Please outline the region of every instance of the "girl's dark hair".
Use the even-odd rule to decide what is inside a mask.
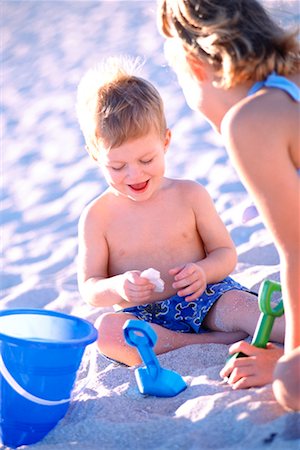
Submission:
[[[219,84],[227,88],[248,80],[263,80],[273,71],[284,76],[299,72],[299,43],[295,32],[288,32],[279,27],[257,0],[160,0],[158,11],[158,26],[164,36],[180,38],[186,50],[199,59],[204,59],[214,66],[219,80]]]

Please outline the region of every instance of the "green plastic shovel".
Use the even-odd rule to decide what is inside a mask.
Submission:
[[[272,309],[271,303],[272,295],[276,292],[281,292],[281,287],[280,283],[273,281],[269,280],[265,280],[262,284],[259,291],[259,307],[261,312],[254,334],[251,344],[257,347],[262,348],[266,348],[266,346],[269,341],[270,336],[273,325],[276,318],[282,316],[284,313],[283,301],[281,299],[276,306]],[[241,357],[245,357],[249,356],[241,352],[237,352],[231,356],[227,359],[226,364],[233,359]]]

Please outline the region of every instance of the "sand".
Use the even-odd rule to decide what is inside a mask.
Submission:
[[[189,110],[173,73],[166,65],[163,53],[163,40],[155,28],[155,1],[1,1],[2,39],[4,54],[2,66],[3,112],[1,215],[3,241],[0,309],[39,308],[72,314],[93,321],[106,310],[91,307],[84,303],[78,292],[76,277],[77,225],[82,208],[105,188],[105,183],[98,169],[85,152],[83,139],[77,123],[74,106],[77,85],[84,72],[104,56],[124,53],[145,58],[143,74],[159,88],[165,102],[167,119],[174,135],[167,157],[167,175],[179,178],[191,178],[205,185],[213,198],[218,211],[237,245],[239,260],[233,277],[255,291],[265,278],[279,280],[279,259],[271,238],[258,215],[246,223],[242,221],[243,212],[252,202],[240,181],[219,138],[200,115]],[[236,392],[227,385],[221,384],[219,374],[228,353],[228,346],[211,344],[190,346],[159,356],[161,367],[177,371],[189,385],[186,390],[172,398],[143,397],[138,391],[133,368],[119,367],[97,355],[96,367],[84,389],[73,400],[66,416],[44,439],[33,447],[42,450],[131,450],[266,449],[300,449],[299,414],[286,412],[275,402],[270,385]],[[299,20],[298,1],[271,2],[279,19],[291,22]],[[85,376],[90,354],[96,349],[91,345],[84,356],[79,378]]]

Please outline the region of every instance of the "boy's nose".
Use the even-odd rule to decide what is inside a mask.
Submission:
[[[128,165],[127,176],[131,179],[136,179],[140,175],[142,171],[141,168],[137,165],[130,165],[129,167]]]

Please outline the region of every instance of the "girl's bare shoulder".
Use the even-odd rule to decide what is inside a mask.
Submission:
[[[221,128],[222,134],[226,132],[230,134],[237,135],[242,132],[244,136],[263,131],[267,132],[271,130],[277,134],[289,132],[292,124],[299,119],[299,103],[294,101],[284,92],[278,89],[263,89],[256,94],[245,98],[233,106],[226,114],[223,119]],[[283,116],[285,119],[283,122]]]
[[[261,158],[263,154],[267,157],[274,156],[278,151],[282,156],[287,153],[292,141],[297,129],[297,124],[299,120],[299,104],[291,99],[287,94],[277,89],[268,89],[246,98],[232,107],[227,113],[222,121],[221,132],[226,146],[228,150],[248,157],[250,151],[252,156]]]

